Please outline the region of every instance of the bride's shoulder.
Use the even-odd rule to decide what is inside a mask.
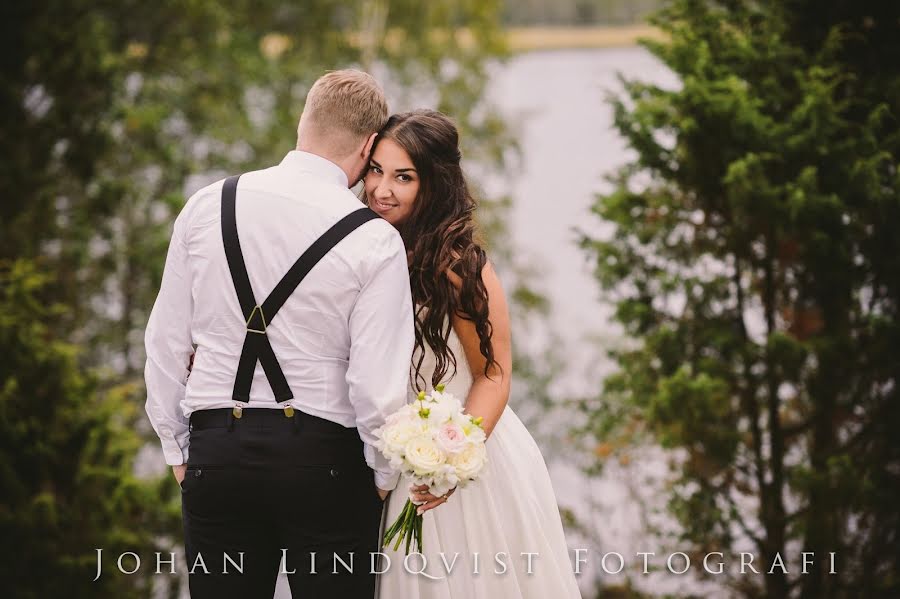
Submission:
[[[499,284],[499,279],[495,270],[490,260],[487,260],[481,271],[481,278],[486,287],[492,287]],[[459,292],[462,288],[463,282],[463,278],[451,269],[449,267],[445,273],[447,277],[455,289]]]
[[[461,277],[452,270],[449,267],[446,271],[446,275],[449,280],[457,292],[461,290],[463,281]]]

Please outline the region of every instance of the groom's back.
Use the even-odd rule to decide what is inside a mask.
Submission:
[[[322,572],[331,565],[330,554],[352,563],[354,553],[376,552],[382,503],[375,487],[393,489],[399,475],[376,449],[376,430],[404,404],[414,333],[406,254],[398,233],[347,191],[348,179],[366,167],[376,134],[388,118],[383,90],[369,74],[343,69],[322,75],[309,90],[298,127],[297,148],[277,167],[228,178],[195,193],[176,220],[159,291],[145,331],[147,400],[144,408],[181,485],[187,560],[191,564],[201,555],[219,555],[241,549],[241,574],[206,572],[189,579],[191,595],[223,599],[271,595],[282,554],[294,595],[371,599],[375,590],[374,576],[367,567],[325,576],[304,575],[313,569],[296,561],[308,556]],[[319,557],[309,547],[322,547]]]
[[[397,231],[381,218],[365,223],[329,251],[305,278],[267,327],[267,333],[295,399],[294,405],[310,413],[355,427],[353,412],[349,411],[347,374],[351,350],[351,315],[361,290],[403,247]],[[242,175],[237,189],[236,216],[239,241],[255,298],[261,304],[298,258],[322,234],[343,217],[363,206],[347,187],[346,175],[334,164],[313,154],[293,151],[278,166]],[[188,410],[209,409],[212,397],[223,399],[221,407],[230,406],[235,375],[246,329],[224,252],[221,227],[221,181],[198,192],[189,201],[176,226],[183,226],[185,242],[190,258],[194,306],[192,329],[197,349],[184,404]],[[274,394],[261,366],[257,365],[249,400],[274,405]]]

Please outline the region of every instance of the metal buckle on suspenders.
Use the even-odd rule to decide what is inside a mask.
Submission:
[[[247,320],[246,325],[246,330],[249,332],[261,334],[266,334],[266,329],[267,325],[263,311],[260,305],[256,305],[253,309],[250,316]],[[261,322],[261,328],[252,328],[251,324],[252,322],[254,326],[259,327]],[[258,313],[259,319],[254,320]]]

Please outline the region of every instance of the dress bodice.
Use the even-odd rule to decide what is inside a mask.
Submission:
[[[452,394],[464,404],[473,380],[468,364],[459,339],[452,327],[448,340],[448,346],[456,358],[456,371],[454,375],[452,364],[443,382],[445,386],[445,391]],[[436,369],[436,358],[431,348],[426,344],[424,358],[421,369],[421,374],[427,384],[426,393],[432,390],[432,377]],[[413,401],[417,394],[411,383],[408,389],[408,401]]]

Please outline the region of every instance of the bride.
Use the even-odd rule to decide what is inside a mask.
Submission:
[[[386,523],[396,520],[409,494],[424,515],[423,530],[424,556],[406,556],[385,548],[392,564],[379,578],[379,596],[386,599],[580,598],[569,557],[557,504],[542,455],[526,428],[508,405],[512,367],[509,313],[500,280],[475,238],[474,205],[460,166],[457,129],[445,115],[435,111],[421,110],[392,116],[377,138],[363,188],[367,205],[399,230],[407,248],[412,296],[415,307],[415,348],[412,361],[410,397],[443,381],[447,390],[465,401],[466,412],[482,418],[487,437],[488,464],[479,479],[460,491],[437,497],[403,479],[387,501]]]

